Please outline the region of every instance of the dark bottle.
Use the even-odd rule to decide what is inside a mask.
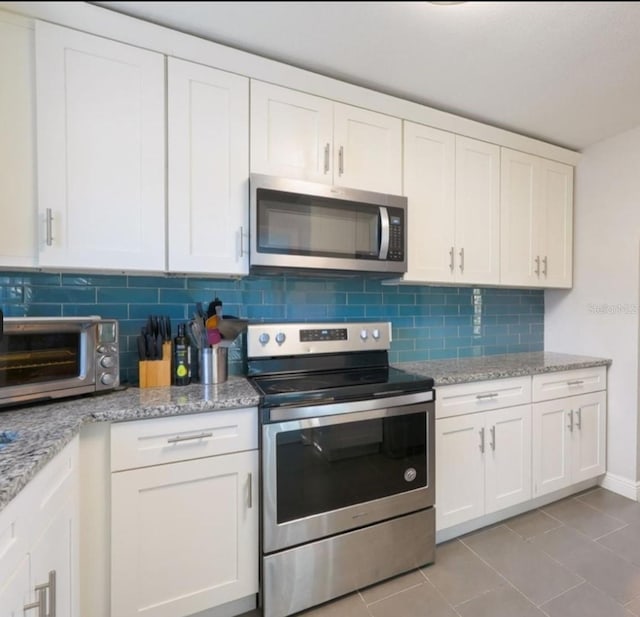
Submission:
[[[174,355],[173,378],[173,384],[179,386],[187,385],[190,383],[191,369],[191,348],[189,339],[185,334],[185,324],[178,324],[178,333],[174,340]]]

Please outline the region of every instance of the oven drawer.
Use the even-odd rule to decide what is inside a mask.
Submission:
[[[467,383],[438,387],[436,391],[436,419],[501,408],[531,403],[531,377],[519,377],[504,379]]]
[[[533,401],[537,402],[598,391],[606,389],[606,366],[600,366],[591,368],[542,374],[533,376]]]
[[[258,447],[257,408],[238,409],[115,423],[111,427],[111,471],[129,469],[254,449]]]

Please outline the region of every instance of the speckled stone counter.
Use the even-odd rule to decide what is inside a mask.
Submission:
[[[258,395],[252,386],[242,377],[231,377],[228,381],[218,385],[205,386],[196,384],[183,387],[151,388],[147,389],[131,388],[99,396],[65,400],[17,409],[0,411],[0,434],[5,432],[18,433],[15,441],[0,446],[0,511],[7,505],[47,462],[51,460],[79,432],[82,425],[88,422],[105,421],[122,421],[256,406],[259,401]]]
[[[405,371],[434,378],[436,387],[460,383],[489,380],[587,368],[598,366],[609,366],[612,360],[601,358],[542,351],[538,352],[519,353],[445,360],[397,363],[395,367]]]

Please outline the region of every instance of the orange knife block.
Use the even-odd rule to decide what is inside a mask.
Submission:
[[[149,360],[139,361],[139,388],[145,388],[163,386],[170,386],[172,381],[171,376],[172,343],[169,341],[163,343],[162,354],[162,360]]]

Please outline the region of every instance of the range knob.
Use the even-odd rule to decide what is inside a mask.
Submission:
[[[264,346],[265,345],[269,342],[270,338],[269,334],[265,332],[264,332],[260,334],[258,339],[260,344]]]
[[[108,355],[103,357],[100,361],[100,365],[105,368],[111,368],[115,366],[115,360],[113,356]]]
[[[366,329],[362,329],[360,333],[360,338],[364,341],[366,341],[368,337],[368,332]]]
[[[106,373],[101,376],[100,380],[102,384],[107,385],[113,385],[115,382],[115,378],[114,374]]]
[[[377,341],[378,340],[380,339],[380,333],[379,329],[375,328],[377,329],[373,329],[372,334],[373,339]]]
[[[278,332],[275,337],[275,340],[278,345],[282,345],[285,341],[286,339],[286,335],[282,332]]]

